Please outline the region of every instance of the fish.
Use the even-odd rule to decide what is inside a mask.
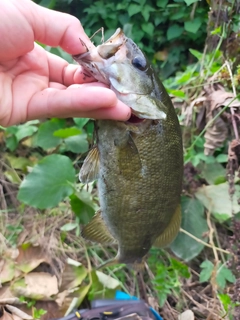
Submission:
[[[79,174],[80,182],[85,183],[97,180],[100,209],[88,224],[84,226],[81,234],[85,239],[107,245],[115,243],[118,245],[118,252],[115,258],[107,262],[104,266],[121,263],[127,264],[136,268],[144,263],[149,251],[152,246],[163,248],[169,245],[177,236],[181,223],[181,211],[180,200],[182,188],[183,170],[183,153],[181,129],[176,113],[170,98],[154,69],[138,46],[119,29],[106,41],[96,47],[88,48],[86,52],[72,57],[83,67],[84,71],[100,82],[104,83],[115,92],[117,98],[126,104],[131,108],[131,116],[128,121],[100,120],[95,120],[96,145],[90,151],[84,161]]]

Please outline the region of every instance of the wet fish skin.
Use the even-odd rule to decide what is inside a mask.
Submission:
[[[92,168],[98,168],[98,172],[91,174],[91,179],[98,176],[98,188],[101,211],[83,230],[83,236],[91,240],[107,243],[115,240],[118,244],[118,253],[114,263],[140,264],[152,245],[163,247],[167,245],[174,239],[178,232],[181,220],[180,197],[182,186],[183,164],[183,152],[180,126],[172,103],[165,89],[149,63],[145,60],[146,64],[143,68],[145,56],[132,40],[126,38],[119,30],[111,41],[111,54],[108,54],[107,41],[99,52],[108,58],[101,61],[96,52],[87,54],[83,57],[77,55],[76,60],[87,69],[94,71],[94,77],[110,85],[120,100],[126,103],[132,108],[132,113],[139,118],[132,117],[129,121],[123,122],[108,120],[96,120],[96,129],[98,156],[93,159],[89,158],[84,164],[80,173],[82,181],[88,182],[88,171]],[[133,62],[136,57],[139,58],[140,67],[133,66]],[[99,166],[88,164],[99,160]]]

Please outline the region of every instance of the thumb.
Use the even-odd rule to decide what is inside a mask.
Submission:
[[[83,43],[85,43],[88,48],[92,46],[91,42],[87,35],[86,35],[80,22],[77,18],[68,14],[59,12],[42,7],[38,5],[31,1],[33,8],[32,13],[34,18],[32,21],[32,25],[34,32],[35,39],[41,43],[51,46],[55,47],[60,46],[68,53],[73,55],[81,53],[86,51],[86,48]]]

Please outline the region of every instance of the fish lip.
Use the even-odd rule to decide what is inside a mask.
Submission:
[[[147,120],[146,118],[140,118],[137,116],[132,112],[131,111],[131,115],[130,117],[126,122],[125,120],[125,124],[127,124],[136,125],[136,126],[141,124]]]

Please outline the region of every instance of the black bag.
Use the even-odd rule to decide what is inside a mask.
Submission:
[[[92,302],[92,309],[86,309],[77,311],[63,318],[57,320],[158,320],[160,317],[160,315],[158,319],[156,317],[156,313],[142,300],[96,300]]]

